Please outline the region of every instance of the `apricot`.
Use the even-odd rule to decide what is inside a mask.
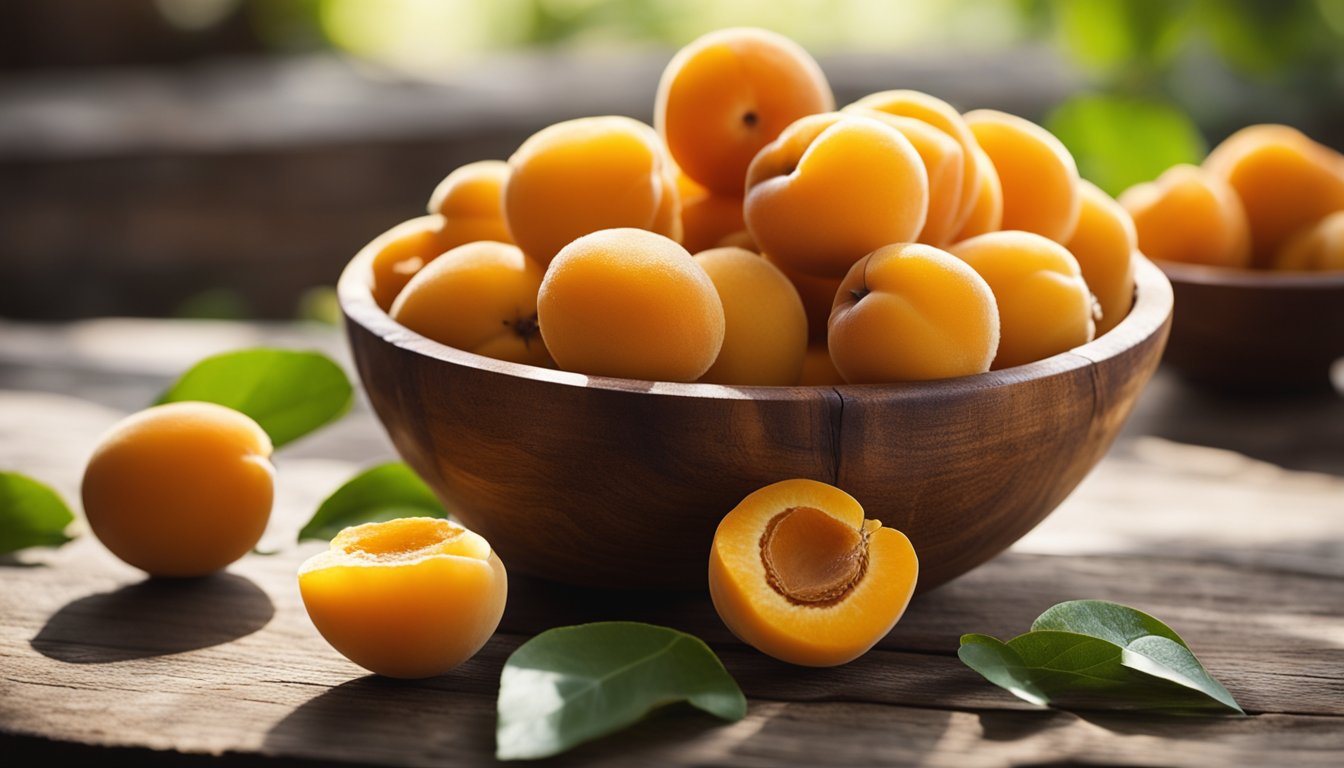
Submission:
[[[443,223],[440,243],[442,252],[470,242],[485,241],[512,242],[503,214],[503,190],[510,173],[509,164],[499,160],[485,160],[467,164],[454,170],[439,183],[431,195],[427,208],[428,213],[442,215]]]
[[[687,176],[715,194],[727,197],[741,197],[746,170],[758,152],[798,118],[834,109],[834,98],[822,70],[806,51],[790,39],[764,29],[730,28],[708,33],[682,48],[670,61],[660,80],[655,103],[655,124],[671,156]]]
[[[1100,336],[1112,328],[1127,315],[1134,301],[1134,271],[1133,254],[1137,247],[1137,237],[1134,222],[1129,213],[1106,193],[1086,180],[1080,182],[1081,205],[1079,219],[1072,237],[1064,244],[1077,260],[1084,280],[1095,298],[1101,313],[1096,325],[1096,335]]]
[[[705,191],[695,196],[682,199],[681,220],[683,231],[682,242],[689,252],[696,253],[716,247],[726,238],[745,229],[743,210],[744,201],[741,196],[728,197]]]
[[[737,247],[757,253],[761,251],[748,230],[742,229],[726,235],[717,242],[716,247]]]
[[[1044,128],[1017,116],[993,110],[982,109],[966,113],[965,119],[972,133],[994,166],[1001,184],[1003,204],[1001,227],[1007,230],[1020,230],[1037,233],[1058,242],[1064,242],[1071,236],[1079,214],[1078,171],[1073,157],[1061,142]]]
[[[1344,209],[1326,217],[1286,241],[1277,254],[1272,265],[1277,270],[1344,270]]]
[[[298,570],[299,591],[311,621],[328,643],[352,662],[376,674],[399,678],[422,678],[444,673],[473,656],[491,638],[502,616],[507,596],[507,575],[503,564],[483,537],[449,520],[419,517],[364,524],[344,529],[331,541],[329,549],[306,560]]]
[[[928,175],[917,151],[900,131],[870,117],[853,114],[829,113],[805,117],[786,128],[779,138],[762,149],[748,168],[745,213],[746,226],[759,246],[778,263],[796,271],[820,277],[840,277],[862,256],[883,245],[914,240],[923,228],[928,209],[929,190]]]
[[[443,252],[440,247],[440,236],[443,226],[443,216],[435,214],[402,222],[377,237],[368,247],[376,249],[371,265],[370,288],[375,302],[385,311],[389,310],[403,288],[417,272]]]
[[[1092,297],[1075,257],[1060,244],[1036,233],[1008,230],[984,234],[952,246],[949,251],[975,269],[992,290],[998,307],[1001,332],[998,350],[991,367],[997,370],[1036,361],[1084,344],[1094,338],[1095,328]]]
[[[506,361],[549,367],[553,365],[538,329],[537,298],[544,272],[515,245],[491,241],[481,241],[459,246],[437,258],[412,278],[395,301],[390,312],[393,319],[415,332],[449,346]]]
[[[948,103],[929,94],[913,90],[891,90],[871,94],[850,105],[850,108],[870,109],[892,115],[917,119],[936,128],[955,140],[962,150],[963,159],[961,188],[962,198],[951,224],[953,231],[961,228],[972,210],[980,185],[980,166],[971,162],[978,144],[961,114]]]
[[[840,285],[829,322],[828,344],[834,365],[845,381],[852,384],[935,379],[980,373],[988,370],[999,344],[999,318],[990,286],[971,267],[944,251],[924,244],[895,244],[878,249],[854,264]]]
[[[897,129],[909,140],[920,156],[927,174],[929,187],[928,210],[924,226],[916,241],[938,246],[944,245],[954,237],[962,220],[964,166],[968,161],[961,146],[947,134],[924,121],[909,117],[894,115],[866,108],[849,107],[846,112],[871,116]]]
[[[974,149],[974,160],[978,170],[978,185],[973,195],[973,201],[968,214],[960,229],[953,238],[953,242],[1002,229],[1003,201],[1003,192],[1000,180],[992,162],[982,148],[976,145]]]
[[[761,254],[782,272],[794,286],[801,300],[807,317],[809,341],[824,343],[827,335],[827,327],[830,315],[842,278],[833,278],[817,277],[792,270],[781,264],[768,254]]]
[[[1245,212],[1235,191],[1221,178],[1197,166],[1178,165],[1170,168],[1154,181],[1133,186],[1119,196],[1118,201],[1131,215],[1136,228],[1139,250],[1152,259],[1231,267],[1247,267],[1251,257],[1251,244]]]
[[[213,403],[179,402],[156,406],[131,415],[114,425],[101,439],[87,465],[82,482],[82,501],[90,528],[107,549],[127,563],[154,576],[189,577],[205,575],[221,569],[248,553],[258,542],[268,522],[272,505],[274,470],[269,460],[273,445],[264,430],[247,415]]]
[[[513,241],[529,256],[545,267],[560,249],[582,235],[608,228],[635,227],[674,237],[679,235],[680,205],[677,194],[658,135],[649,126],[626,117],[606,116],[575,119],[546,127],[525,141],[508,161],[511,171],[504,188],[505,220]]]
[[[1294,128],[1282,125],[1254,125],[1238,131],[1217,146],[1204,161],[1204,168],[1228,182],[1242,202],[1248,222],[1255,266],[1268,266],[1287,239],[1334,211],[1344,210],[1344,156],[1312,140]]]
[[[798,384],[804,386],[831,386],[840,385],[846,382],[836,369],[828,348],[824,342],[809,345],[804,358],[802,373]]]
[[[918,577],[918,558],[907,536],[874,520],[865,520],[863,508],[852,496],[833,486],[807,479],[783,480],[751,493],[722,519],[715,533],[709,561],[708,582],[713,603],[724,624],[740,639],[766,654],[789,663],[808,666],[836,666],[860,657],[892,629],[909,603]]]
[[[716,248],[697,253],[694,258],[713,282],[723,306],[725,325],[722,347],[713,364],[699,379],[704,382],[733,385],[791,386],[799,382],[808,339],[807,318],[798,292],[782,272],[758,254],[739,248]]]
[[[724,307],[709,276],[682,246],[665,237],[641,229],[623,228],[595,232],[571,242],[554,258],[541,283],[537,306],[541,333],[553,358],[562,369],[588,374],[654,380],[690,382],[702,376],[714,362],[723,343],[725,331]]]

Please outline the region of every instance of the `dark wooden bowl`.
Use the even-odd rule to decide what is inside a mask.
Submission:
[[[721,517],[752,490],[785,478],[805,477],[832,483],[855,495],[870,517],[906,532],[918,550],[923,590],[945,582],[990,559],[1035,526],[1065,498],[1107,450],[1161,357],[1172,311],[1169,281],[1146,259],[1136,268],[1137,300],[1129,316],[1106,335],[1084,346],[1033,364],[957,379],[907,384],[824,387],[736,387],[613,379],[505,363],[441,345],[396,324],[374,303],[369,290],[371,248],[366,248],[347,266],[338,285],[351,348],[368,397],[400,454],[429,483],[461,520],[490,540],[509,568],[572,584],[627,588],[704,588],[711,537]]]
[[[1163,261],[1159,265],[1172,284],[1176,307],[1165,362],[1185,377],[1201,385],[1226,392],[1279,393],[1331,389],[1330,372],[1333,362],[1344,356],[1344,272],[1282,272],[1230,269]]]

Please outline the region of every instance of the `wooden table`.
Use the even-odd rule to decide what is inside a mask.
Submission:
[[[624,733],[578,748],[555,764],[735,766],[881,764],[982,766],[1096,763],[1111,765],[1339,765],[1344,757],[1344,398],[1303,401],[1223,400],[1192,391],[1164,371],[1152,382],[1124,434],[1098,468],[1048,520],[1005,554],[955,582],[916,598],[900,624],[872,653],[844,667],[818,671],[779,664],[734,641],[702,595],[588,594],[514,576],[503,625],[481,654],[453,673],[422,682],[395,682],[366,675],[327,646],[309,623],[297,594],[294,568],[320,544],[294,545],[295,531],[323,498],[360,467],[393,457],[376,421],[362,405],[342,422],[279,452],[276,514],[261,548],[278,554],[248,556],[218,577],[187,583],[148,582],[86,535],[60,550],[32,550],[0,562],[0,753],[6,765],[117,760],[150,765],[235,764],[295,765],[323,762],[406,765],[478,764],[492,762],[495,695],[502,662],[524,639],[547,627],[600,618],[628,618],[672,625],[698,634],[712,645],[750,698],[748,717],[725,725],[686,708],[671,708]],[[0,323],[0,466],[38,476],[76,503],[82,466],[102,429],[147,402],[178,372],[205,353],[257,343],[320,348],[345,357],[338,331],[320,327],[103,320],[55,327]],[[1050,604],[1073,598],[1104,598],[1150,611],[1174,627],[1251,714],[1247,717],[1171,717],[1059,711],[1031,707],[981,679],[955,658],[959,634],[975,631],[1010,638]]]

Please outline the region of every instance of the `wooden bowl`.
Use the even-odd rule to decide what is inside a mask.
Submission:
[[[1172,284],[1176,309],[1165,361],[1185,377],[1201,385],[1229,392],[1293,392],[1329,389],[1331,365],[1344,355],[1344,272],[1283,272],[1231,269],[1163,261],[1159,265]]]
[[[825,387],[738,387],[641,381],[589,376],[498,361],[435,343],[395,323],[372,299],[368,284],[376,240],[346,267],[338,288],[354,358],[369,399],[401,456],[431,485],[462,522],[489,539],[509,568],[577,585],[629,588],[704,588],[711,537],[720,519],[750,492],[776,480],[803,477],[832,483],[855,495],[871,517],[908,534],[921,558],[920,589],[935,587],[991,558],[1034,527],[1068,495],[1109,447],[1161,357],[1173,306],[1169,282],[1145,259],[1136,269],[1137,300],[1129,316],[1105,336],[1076,349],[1029,365],[957,379],[904,384]]]

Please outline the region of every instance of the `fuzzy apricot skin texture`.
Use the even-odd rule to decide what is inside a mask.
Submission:
[[[512,239],[527,255],[545,267],[561,249],[576,238],[602,229],[632,227],[654,231],[675,238],[680,236],[680,203],[660,139],[651,127],[627,117],[605,116],[576,119],[554,124],[529,137],[508,160],[511,172],[504,189],[505,220]]]
[[[1322,219],[1317,224],[1302,231],[1288,240],[1278,252],[1272,265],[1274,269],[1293,271],[1313,271],[1344,270],[1344,209]]]
[[[1101,314],[1096,327],[1096,336],[1104,334],[1126,316],[1133,304],[1135,287],[1133,255],[1137,248],[1137,237],[1133,219],[1127,211],[1101,189],[1084,180],[1080,186],[1081,199],[1080,216],[1073,235],[1065,245],[1078,261],[1084,279],[1096,300]]]
[[[666,143],[671,156],[686,175],[716,195],[741,198],[745,173],[755,154],[798,118],[834,109],[834,97],[822,71],[812,56],[794,41],[765,29],[731,28],[708,33],[679,50],[662,74],[655,102],[655,126]]]
[[[805,666],[823,667],[841,665],[861,656],[887,634],[901,617],[914,591],[918,575],[918,559],[906,535],[881,525],[880,521],[866,520],[860,504],[840,489],[813,480],[795,479],[774,483],[750,494],[719,523],[711,549],[708,577],[710,593],[718,615],[734,635],[760,651],[785,662]],[[766,562],[764,551],[774,549],[775,540],[763,541],[773,518],[792,510],[806,509],[810,520],[791,533],[783,559],[792,560],[789,571],[810,579],[832,559],[847,560],[855,553],[844,551],[856,542],[865,561],[858,579],[837,599],[808,602],[793,601],[771,583],[782,583]]]
[[[854,264],[836,293],[829,323],[828,345],[836,370],[851,384],[939,379],[987,372],[1000,340],[999,317],[991,287],[971,267],[944,251],[924,244],[898,244],[880,248]]]
[[[1054,241],[1033,233],[1008,230],[982,235],[954,245],[949,252],[971,265],[985,280],[993,291],[999,312],[1001,331],[998,350],[991,368],[996,370],[1034,362],[1085,344],[1094,337],[1095,327],[1092,297],[1076,259],[1068,250]]]
[[[491,241],[482,241],[459,246],[433,261],[412,278],[393,304],[390,314],[393,319],[415,332],[446,345],[497,359],[545,367],[554,367],[537,328],[537,297],[543,275],[543,269],[513,245]]]
[[[637,228],[603,230],[577,239],[558,254],[544,276],[538,299],[538,320],[547,347],[560,369],[586,374],[659,381],[692,382],[704,374],[718,356],[725,334],[724,308],[711,279],[684,248],[670,239]]]
[[[1175,261],[1245,269],[1251,263],[1251,244],[1247,218],[1240,200],[1234,190],[1220,177],[1198,166],[1178,165],[1168,169],[1154,181],[1136,185],[1124,191],[1117,200],[1130,213],[1135,225],[1139,250],[1149,257],[1161,261]]]
[[[274,470],[269,459],[272,449],[270,438],[249,416],[212,403],[182,402],[156,406],[129,416],[113,426],[100,441],[85,470],[82,486],[83,505],[92,532],[116,557],[156,577],[195,577],[218,571],[251,551],[264,532],[272,507]]]
[[[484,538],[450,521],[432,518],[404,518],[346,528],[333,539],[328,550],[306,560],[299,569],[298,580],[302,600],[315,627],[338,652],[370,672],[394,678],[423,678],[448,672],[474,655],[492,636],[503,614],[507,595],[507,571]]]
[[[699,379],[704,382],[732,385],[789,386],[797,384],[801,374],[808,337],[807,319],[802,302],[795,288],[781,271],[758,254],[739,248],[718,248],[697,253],[694,258],[710,277],[723,305],[725,320],[724,340],[719,354],[711,367]]]
[[[432,193],[427,207],[428,213],[442,215],[444,222],[441,244],[443,252],[470,242],[485,241],[512,242],[504,220],[503,203],[503,190],[510,174],[510,168],[506,162],[498,160],[485,160],[462,165],[444,178]]]
[[[1316,142],[1290,126],[1266,124],[1247,127],[1233,134],[1213,150],[1204,162],[1205,169],[1228,182],[1243,203],[1249,227],[1254,266],[1267,267],[1287,240],[1334,211],[1344,210],[1344,155]]]
[[[745,216],[747,227],[757,244],[778,263],[792,270],[819,277],[841,278],[855,261],[877,248],[891,243],[913,241],[923,229],[928,210],[929,190],[928,174],[918,152],[901,132],[867,115],[829,113],[806,117],[794,123],[755,157],[748,171]]]
[[[978,171],[977,182],[969,211],[960,229],[953,239],[954,242],[1001,229],[1003,212],[1003,190],[997,172],[988,156],[977,144],[973,153]]]
[[[1079,214],[1078,171],[1073,157],[1059,140],[1043,128],[1023,118],[993,110],[977,110],[965,114],[966,122],[981,147],[993,163],[1001,184],[1003,203],[1001,227],[1006,230],[1022,230],[1036,233],[1058,242],[1064,242],[1071,236]]]
[[[384,311],[388,311],[401,291],[416,273],[442,253],[440,238],[444,223],[443,216],[433,214],[405,221],[381,234],[366,247],[376,249],[371,264],[370,287],[374,300]]]

